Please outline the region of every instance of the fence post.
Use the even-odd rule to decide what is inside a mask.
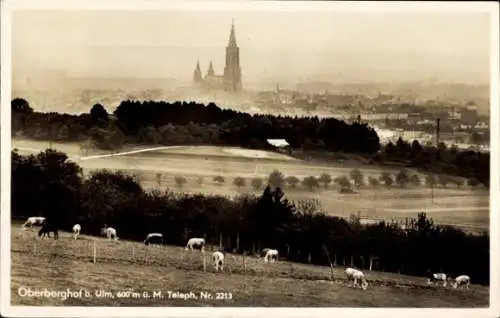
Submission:
[[[237,235],[236,244],[236,248],[238,252],[240,248],[240,236],[238,231]]]
[[[219,233],[219,249],[222,249],[223,244],[222,241],[222,233]]]
[[[243,259],[244,273],[246,276],[246,271],[247,271],[245,259],[245,255],[244,253],[242,257]]]
[[[55,239],[54,243],[54,247],[52,255],[54,258],[57,257],[57,240]]]
[[[135,257],[135,247],[133,244],[132,249],[132,259],[136,258]]]
[[[325,251],[328,258],[328,259],[330,266],[330,270],[332,281],[334,280],[334,272],[333,268],[334,264],[333,264],[332,264],[329,252],[326,246],[327,245],[323,245],[323,247]],[[335,255],[334,263],[336,262],[336,252]]]
[[[145,246],[145,252],[144,261],[147,265],[147,261],[148,257],[147,259],[148,255],[148,246]]]
[[[93,262],[95,265],[96,261],[96,242],[94,238],[93,245]]]
[[[203,269],[205,273],[206,271],[206,257],[205,252],[202,252],[203,262]]]

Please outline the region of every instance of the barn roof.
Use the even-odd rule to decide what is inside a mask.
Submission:
[[[267,139],[267,142],[273,146],[278,147],[282,147],[289,146],[288,142],[284,139]]]

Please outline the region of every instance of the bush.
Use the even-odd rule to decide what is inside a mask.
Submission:
[[[309,177],[305,177],[302,182],[305,187],[312,191],[313,190],[319,187],[319,183],[318,179],[313,176],[307,176]]]
[[[364,185],[364,176],[360,169],[353,169],[350,174],[350,176],[353,181],[356,188],[358,188]]]
[[[395,179],[396,183],[402,188],[407,186],[406,185],[410,182],[410,177],[408,172],[405,168],[401,168],[399,172],[396,174]]]
[[[384,182],[384,185],[388,188],[389,188],[393,185],[394,181],[390,173],[386,172],[382,172],[381,176],[380,177],[380,181]]]
[[[368,179],[370,186],[372,186],[374,188],[378,188],[380,184],[379,180],[371,176],[370,175]]]
[[[288,185],[293,188],[295,188],[300,182],[299,178],[298,178],[295,176],[288,176],[285,180]]]
[[[340,176],[336,178],[335,177],[334,182],[342,189],[349,189],[352,187],[351,183],[347,177],[345,176]]]
[[[333,182],[331,175],[327,173],[322,173],[318,180],[321,183],[323,183],[325,188],[327,188],[329,184]]]
[[[271,172],[268,178],[268,184],[272,186],[273,187],[283,187],[284,182],[285,178],[283,174],[279,171],[277,170],[273,170],[275,171]]]
[[[187,179],[185,177],[181,176],[176,176],[175,178],[175,182],[178,187],[182,187],[187,183]]]
[[[410,178],[410,183],[415,186],[417,187],[421,185],[421,181],[419,175],[415,174],[413,174]]]
[[[241,177],[236,177],[233,181],[233,183],[239,190],[240,188],[245,186],[245,179]]]
[[[225,180],[223,176],[215,176],[214,178],[213,176],[213,181],[217,183],[218,184],[222,184],[226,181]]]
[[[262,188],[263,184],[263,180],[260,178],[252,178],[251,181],[251,187],[256,191],[260,191]]]

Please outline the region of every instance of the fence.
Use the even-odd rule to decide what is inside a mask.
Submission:
[[[11,252],[14,258],[16,253],[27,254],[37,258],[68,259],[93,263],[96,267],[103,263],[124,264],[133,264],[145,266],[158,266],[180,270],[199,271],[210,273],[215,273],[209,245],[204,253],[197,250],[187,252],[183,247],[145,245],[137,242],[108,240],[89,236],[81,235],[76,241],[68,234],[60,233],[59,240],[49,239],[40,239],[34,232],[26,231],[13,236]],[[347,284],[344,271],[344,266],[318,266],[282,261],[274,263],[264,263],[263,259],[245,255],[226,254],[224,261],[224,268],[220,275],[247,275],[251,276],[322,281],[330,281],[340,284]],[[370,284],[408,286],[425,286],[425,278],[406,277],[393,273],[387,273],[366,271],[365,274]]]
[[[85,261],[98,265],[102,263],[127,263],[167,267],[185,270],[195,270],[209,272],[215,272],[212,259],[212,251],[217,249],[208,245],[204,253],[198,250],[186,251],[183,247],[146,245],[137,242],[109,240],[82,235],[75,241],[70,234],[61,233],[58,240],[44,238],[42,239],[37,236],[35,231],[24,231],[12,239],[12,253],[18,253],[29,254],[35,257],[42,257],[61,258]],[[317,279],[332,280],[329,267],[323,267],[279,261],[275,263],[264,263],[263,258],[259,259],[253,256],[232,254],[225,254],[223,272],[230,274],[291,277],[309,279]],[[343,268],[338,270],[336,277],[343,277]]]

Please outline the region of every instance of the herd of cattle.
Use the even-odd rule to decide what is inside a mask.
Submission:
[[[427,284],[429,285],[441,282],[443,287],[447,287],[447,282],[451,282],[453,289],[462,286],[468,290],[471,278],[467,275],[462,275],[458,276],[453,279],[444,273],[428,273],[427,278]],[[42,238],[46,236],[50,237],[51,231],[54,235],[54,239],[58,239],[58,230],[56,226],[47,222],[45,217],[29,217],[23,225],[23,229],[37,225],[41,226],[39,234]],[[354,287],[358,286],[358,281],[360,287],[364,290],[368,288],[368,283],[363,272],[357,269],[346,267],[345,272],[348,282]],[[256,255],[259,258],[264,257],[264,263],[273,263],[278,261],[279,252],[275,249],[266,248]],[[206,242],[204,238],[190,238],[185,246],[185,250],[191,251],[197,249],[204,253]],[[225,252],[223,250],[213,252],[212,257],[213,265],[216,272],[223,271]],[[144,245],[163,245],[163,234],[159,233],[149,233],[144,240]],[[101,230],[101,234],[111,240],[118,241],[117,230],[106,225]],[[75,224],[72,229],[72,237],[76,240],[80,234],[81,228],[80,224]]]

